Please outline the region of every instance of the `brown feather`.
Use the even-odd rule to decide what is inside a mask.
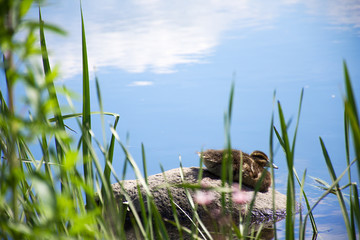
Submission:
[[[242,161],[242,182],[246,185],[255,188],[256,183],[258,182],[261,177],[261,175],[264,171],[265,176],[262,183],[260,187],[260,191],[266,192],[271,185],[271,175],[264,167],[268,165],[269,162],[266,154],[260,151],[255,151],[249,155],[249,154],[242,152],[243,151],[233,149],[231,153],[233,161],[233,177],[235,181],[239,181],[239,173],[241,161]],[[219,150],[209,149],[202,153],[203,160],[205,165],[210,172],[219,177],[221,177],[222,168],[223,154],[227,152],[227,150]]]

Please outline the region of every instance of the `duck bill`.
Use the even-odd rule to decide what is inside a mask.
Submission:
[[[277,167],[273,162],[272,165],[274,169],[278,169],[278,165]]]
[[[278,165],[277,167],[273,162],[272,165],[269,161],[268,164],[269,168],[271,164],[274,169],[278,169]]]

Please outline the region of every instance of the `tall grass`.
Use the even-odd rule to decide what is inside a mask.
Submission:
[[[178,215],[182,210],[180,205],[172,201],[173,219],[164,220],[155,203],[147,178],[145,148],[142,144],[143,174],[131,154],[119,137],[116,129],[119,121],[119,114],[104,112],[99,81],[96,77],[95,85],[100,111],[92,113],[90,98],[90,83],[88,67],[84,16],[80,5],[81,19],[82,55],[83,69],[83,84],[82,112],[78,112],[74,109],[71,96],[66,88],[62,89],[72,113],[64,113],[61,108],[56,84],[57,74],[56,67],[51,69],[45,38],[45,29],[63,34],[62,30],[46,23],[42,19],[40,7],[38,21],[24,21],[25,17],[30,7],[37,5],[31,0],[0,1],[0,50],[2,54],[1,68],[6,82],[6,89],[0,90],[0,235],[2,239],[66,238],[83,239],[126,239],[130,224],[136,237],[144,239],[170,239],[169,226],[174,225],[180,239],[188,237],[195,239],[211,239],[221,236],[225,238],[260,238],[260,233],[251,228],[250,214],[238,221],[232,221],[227,225],[218,225],[216,231],[208,229],[197,213],[198,204],[192,200],[191,192],[203,188],[200,184],[202,173],[202,159],[200,159],[199,185],[182,184],[193,211],[185,214],[191,222],[191,227],[183,226]],[[358,110],[348,70],[344,61],[344,74],[346,91],[344,99],[344,128],[347,168],[337,177],[323,138],[319,139],[331,180],[331,184],[317,179],[324,191],[321,197],[311,206],[304,190],[306,171],[299,177],[294,167],[296,139],[304,91],[301,92],[296,124],[292,141],[288,132],[291,121],[287,121],[280,102],[276,105],[279,116],[279,128],[274,125],[274,112],[271,119],[270,144],[270,160],[273,161],[274,133],[283,150],[286,158],[288,169],[285,239],[295,239],[295,229],[299,229],[299,239],[304,239],[309,218],[315,238],[318,233],[315,218],[312,213],[318,204],[331,193],[337,196],[349,239],[356,239],[360,225],[359,193],[357,183],[351,174],[352,165],[357,164],[358,177],[360,174],[360,134]],[[121,182],[112,165],[116,143],[123,151],[126,158],[122,176],[131,167],[138,180],[139,210],[123,187],[123,200],[115,199],[111,186],[111,176]],[[222,214],[232,214],[227,211],[231,192],[232,176],[231,153],[223,159],[222,178],[222,186],[213,190],[221,192]],[[231,140],[230,131],[234,90],[234,84],[230,90],[229,106],[224,116],[225,136],[225,149],[231,151]],[[91,119],[93,114],[100,114],[102,121],[103,142],[99,141],[92,130]],[[81,131],[81,136],[78,144],[66,123],[70,118],[75,119]],[[15,93],[18,85],[36,94],[24,95],[26,102],[16,102],[20,99]],[[104,124],[103,115],[114,117],[114,123],[107,130]],[[295,226],[298,208],[304,200],[307,211],[298,213],[299,225]],[[30,60],[34,57],[42,58],[42,71]],[[25,37],[21,40],[14,38],[16,34],[25,28]],[[23,103],[29,114],[25,115],[16,108]],[[255,188],[255,196],[249,204],[251,212],[260,183]],[[338,185],[346,174],[348,183],[343,186]],[[351,160],[350,147],[354,148],[355,158]],[[34,153],[38,148],[41,152],[41,156],[36,158]],[[300,199],[296,199],[297,184],[300,190]],[[111,132],[111,138],[107,141],[105,131]],[[277,230],[275,224],[274,236],[277,240]],[[172,194],[168,184],[170,200]],[[349,197],[343,193],[348,189]],[[83,171],[79,170],[80,163]]]
[[[288,127],[289,124],[286,123],[282,108],[280,102],[278,102],[279,120],[280,118],[281,135],[274,126],[274,130],[278,138],[279,142],[283,149],[286,157],[288,169],[287,194],[287,206],[286,210],[287,214],[286,219],[286,233],[287,239],[294,239],[295,226],[294,225],[295,221],[296,205],[295,196],[295,192],[294,171],[293,173],[294,165],[294,160],[297,131],[299,122],[302,102],[303,96],[303,89],[301,94],[299,107],[297,121],[296,125],[293,140],[291,144],[289,140]]]

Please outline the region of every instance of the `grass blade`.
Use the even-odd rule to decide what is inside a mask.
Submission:
[[[114,150],[115,144],[115,136],[112,134],[110,142],[108,151],[107,152],[107,162],[105,165],[104,172],[104,176],[107,182],[108,181],[110,184],[110,177],[111,171],[109,165],[109,164],[112,165],[113,159]],[[117,125],[119,120],[119,115],[115,115],[115,121],[113,126],[112,127],[116,130]],[[102,192],[104,192],[104,185],[102,188]]]
[[[52,73],[50,65],[49,60],[44,31],[44,22],[42,19],[40,5],[39,7],[39,30],[41,50],[42,56],[43,68],[45,75],[46,84],[50,100],[54,103],[52,109],[54,112],[54,117],[56,126],[65,131],[65,126],[57,96],[54,84],[54,79],[56,74]],[[58,137],[55,137],[55,144],[58,161],[61,165],[65,154],[62,145],[58,142],[61,141]],[[66,174],[61,170],[61,181],[62,191],[64,188],[67,184]],[[48,144],[46,142],[42,142],[44,150],[46,149]],[[49,168],[51,167],[47,166],[47,170],[49,175],[51,175]],[[44,158],[47,165],[49,157]],[[69,145],[65,143],[65,147],[69,150]],[[46,136],[42,136],[43,141],[46,141]]]
[[[65,130],[65,128],[62,116],[60,107],[54,85],[53,78],[49,77],[46,77],[46,85],[48,90],[49,96],[49,97],[54,103],[53,110],[57,125],[62,129]],[[50,75],[51,73],[51,69],[49,61],[48,53],[46,45],[44,30],[44,22],[42,19],[40,6],[39,8],[39,15],[40,29],[39,27],[40,35],[40,40],[42,56],[43,66],[44,72],[46,76]],[[60,146],[60,151],[62,151],[61,147]]]
[[[354,114],[355,119],[358,124],[359,124],[359,119],[357,111],[356,103],[350,78],[346,62],[344,60],[343,64],[344,72],[345,84],[346,88],[347,100],[350,104],[350,106],[352,109],[352,111]]]
[[[270,129],[269,140],[269,156],[271,169],[272,185],[272,199],[273,207],[272,205],[273,211],[273,218],[274,220],[276,218],[275,213],[276,213],[275,208],[276,210],[275,201],[275,174],[273,166],[274,158],[273,142],[274,134],[274,129],[273,131],[274,125],[274,107],[275,103],[276,91],[274,91],[273,96],[273,109],[271,117]],[[273,229],[274,227],[274,238],[275,240],[277,239],[277,235],[276,220],[274,222]]]
[[[286,229],[285,231],[286,235],[286,239],[295,239],[294,233],[295,227],[294,228],[296,208],[295,207],[295,188],[294,184],[293,161],[293,152],[294,146],[290,148],[290,145],[287,131],[287,127],[282,109],[280,102],[278,102],[278,106],[279,116],[281,131],[282,135],[280,136],[276,130],[278,138],[280,137],[283,149],[285,153],[286,157],[288,170],[287,191],[286,222]]]
[[[232,115],[233,101],[234,95],[235,83],[233,82],[231,86],[229,101],[228,112],[228,118],[230,124],[232,117]]]
[[[143,143],[141,144],[142,156],[143,168],[144,176],[146,183],[148,183],[147,180],[148,176],[147,171],[146,161],[145,150]]]
[[[170,200],[172,211],[175,222],[176,227],[179,233],[179,239],[183,239],[183,233],[177,211],[177,206],[179,205],[175,205],[171,191],[169,185],[167,184],[166,186],[167,190]],[[168,182],[166,176],[163,166],[161,164],[161,171],[162,171],[165,182],[166,183]]]
[[[286,124],[284,116],[280,102],[278,102],[278,106],[279,116],[281,131],[282,134],[280,143],[282,143],[282,146],[286,155],[286,158],[288,162],[288,171],[291,172],[293,167],[292,154],[289,141],[287,130],[287,124]],[[277,136],[281,136],[279,135],[277,134]]]
[[[353,185],[352,183],[352,194],[350,199],[351,201],[351,208],[353,212],[355,220],[356,220],[357,224],[357,229],[360,229],[360,206],[358,190],[357,185],[355,182]],[[353,226],[355,230],[355,223]]]
[[[88,186],[93,186],[93,173],[92,160],[90,156],[91,140],[89,131],[91,128],[91,123],[90,100],[90,95],[89,78],[88,63],[87,52],[85,31],[84,20],[83,15],[82,8],[80,5],[81,16],[82,38],[82,55],[83,77],[83,102],[82,125],[82,143],[83,161],[84,175],[85,181]],[[91,210],[94,206],[91,204],[92,200],[90,194],[86,194],[86,199],[87,205]]]
[[[360,127],[359,116],[357,110],[356,102],[349,74],[345,60],[343,64],[344,70],[344,74],[346,90],[345,107],[345,112],[350,123],[354,144],[354,151],[356,155],[357,159],[360,159]],[[357,163],[358,175],[360,181],[360,161],[358,161]]]
[[[316,235],[318,232],[316,224],[315,219],[311,211],[310,212],[311,207],[306,194],[304,190],[303,192],[303,186],[304,184],[302,180],[300,183],[300,180],[294,167],[294,173],[301,188],[301,194],[303,195],[306,205],[307,208],[309,212],[309,216],[311,224],[313,229],[313,233]],[[300,226],[300,235],[302,234],[303,237],[305,237],[305,229],[306,227],[305,222],[302,226],[302,229]],[[300,239],[302,239],[301,236]]]
[[[338,184],[336,184],[335,187],[336,193],[340,206],[344,220],[346,227],[349,239],[356,239],[355,230],[354,228],[352,231],[351,227],[348,214],[344,200],[343,195],[340,189]],[[337,178],[334,169],[327,151],[323,141],[321,137],[320,138],[320,142],[323,153],[328,169],[331,178],[333,182],[335,182]]]
[[[295,146],[297,134],[299,124],[300,116],[302,105],[303,98],[304,92],[304,87],[301,92],[299,104],[297,117],[296,128],[295,126],[293,141],[292,146],[292,150],[293,156],[295,151]]]
[[[303,195],[305,202],[307,208],[309,213],[308,214],[310,219],[311,225],[313,229],[313,233],[315,236],[319,233],[318,232],[314,216],[310,209],[311,209],[309,201],[305,192],[304,190],[303,192],[304,183],[302,179],[301,183],[294,167],[294,173],[301,188],[301,194]],[[304,239],[305,238],[306,222],[305,220],[304,223],[299,228],[300,235],[300,239]],[[304,173],[305,175],[305,172]]]
[[[338,184],[342,178],[347,172],[351,166],[353,164],[358,160],[356,159],[352,161],[340,175],[329,187],[321,196],[313,205],[306,215],[305,216],[304,221],[304,225],[306,225],[307,218],[309,215],[315,208],[327,195],[333,191],[333,190]]]

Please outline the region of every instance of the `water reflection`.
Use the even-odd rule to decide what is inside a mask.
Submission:
[[[219,44],[221,33],[228,29],[237,21],[237,26],[246,27],[264,26],[272,15],[249,1],[242,1],[241,5],[238,1],[200,1],[188,2],[182,1],[136,1],[122,2],[110,1],[104,2],[101,6],[93,1],[84,1],[84,11],[90,62],[98,67],[109,66],[132,72],[141,72],[148,70],[157,73],[169,73],[175,71],[174,65],[200,63],[206,61],[206,57],[211,54],[215,46]],[[80,73],[81,55],[76,49],[80,49],[79,28],[67,23],[75,23],[80,21],[78,14],[72,15],[56,12],[57,17],[62,19],[56,23],[61,23],[70,33],[70,38],[65,40],[67,44],[61,50],[61,57],[63,68],[68,74]],[[48,21],[56,17],[48,14]]]
[[[275,236],[275,231],[273,223],[266,223],[268,224],[254,225],[249,226],[248,231],[248,239],[272,240]],[[223,232],[228,233],[228,229],[221,229],[216,228],[212,223],[205,224],[206,228],[209,232],[213,240],[221,240],[226,239]],[[170,239],[179,239],[180,237],[179,229],[171,223],[165,222],[166,230],[167,228],[167,233]],[[138,239],[136,236],[136,232],[139,229],[136,229],[129,224],[126,229],[126,235],[127,239]],[[187,231],[182,231],[182,235],[183,239],[187,240],[194,239],[194,236],[191,236]],[[189,223],[187,224],[181,223],[181,226],[186,227],[184,228],[191,229],[195,227]],[[198,233],[198,238],[199,236],[201,240],[203,235]],[[234,239],[238,239],[234,233]]]
[[[240,30],[244,29],[259,30],[277,26],[283,14],[305,6],[307,12],[314,15],[328,17],[330,22],[341,28],[360,27],[359,1],[343,1],[339,0],[325,1],[313,1],[285,0],[268,3],[261,1],[236,0],[216,1],[199,0],[191,1],[167,1],[161,0],[147,1],[143,0],[131,1],[104,1],[99,5],[96,0],[83,1],[90,66],[99,68],[112,67],[130,72],[139,72],[150,71],[156,73],[171,73],[176,71],[176,65],[183,64],[195,64],[207,62],[223,39],[226,31],[236,30],[235,37],[244,37]],[[49,46],[55,54],[52,56],[62,64],[62,72],[68,77],[81,73],[81,49],[79,4],[75,1],[58,1],[43,9],[44,20],[59,24],[69,32],[69,37],[62,39],[55,37],[49,37]],[[61,44],[62,48],[57,48],[58,44]]]

